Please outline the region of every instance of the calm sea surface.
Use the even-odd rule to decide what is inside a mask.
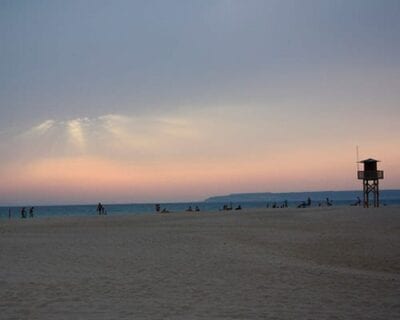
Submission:
[[[267,208],[267,202],[244,202],[240,203],[204,202],[192,202],[190,203],[160,203],[160,207],[172,212],[183,212],[191,206],[193,210],[196,206],[202,211],[218,211],[225,205],[231,205],[235,209],[239,204],[243,209],[250,208]],[[35,206],[34,211],[34,216],[37,217],[64,216],[87,216],[96,215],[96,204],[91,205],[70,205],[48,206]],[[148,203],[146,204],[104,204],[108,215],[146,214],[152,214],[156,213],[155,208],[155,203],[152,204]],[[20,218],[21,207],[0,207],[0,218],[9,218],[9,209],[11,212],[11,218]],[[382,199],[381,204],[389,206],[396,205],[400,205],[400,199],[392,199],[388,200]],[[343,200],[344,201],[337,200],[332,202],[334,206],[348,206],[355,202],[353,201]],[[297,201],[288,201],[288,207],[295,207],[301,202]],[[314,207],[318,206],[318,202],[315,202],[311,205]],[[282,205],[282,202],[276,202],[277,206]],[[273,202],[269,202],[269,207],[271,208]],[[26,206],[27,214],[30,206]]]

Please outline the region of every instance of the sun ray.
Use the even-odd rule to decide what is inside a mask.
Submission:
[[[82,151],[84,150],[86,146],[86,142],[85,137],[83,125],[84,119],[75,119],[67,122],[67,129],[69,134],[69,138],[72,145],[76,147],[80,150]]]

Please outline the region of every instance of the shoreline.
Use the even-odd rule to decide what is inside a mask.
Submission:
[[[170,210],[167,212],[157,212],[154,210],[131,212],[116,212],[110,211],[104,216],[107,217],[143,216],[174,215],[180,215],[178,214],[188,215],[192,214],[196,215],[219,214],[226,213],[231,214],[261,212],[266,212],[264,213],[287,211],[301,212],[301,210],[314,211],[328,211],[336,209],[343,210],[351,209],[358,210],[371,210],[400,209],[400,204],[382,205],[377,208],[372,207],[368,208],[364,208],[361,206],[355,206],[346,204],[342,204],[329,206],[314,206],[302,208],[291,206],[285,208],[279,207],[275,208],[257,207],[248,207],[244,204],[240,210],[231,209],[229,210],[216,209],[212,210],[189,211],[183,210]],[[95,206],[91,205],[84,205],[92,209],[88,211],[76,213],[55,213],[51,214],[47,213],[43,213],[40,209],[45,207],[36,206],[34,218],[27,217],[22,219],[19,212],[14,211],[10,219],[7,214],[0,215],[0,223],[5,221],[26,220],[31,220],[51,218],[76,218],[80,217],[82,218],[99,216],[95,209]],[[71,204],[70,208],[81,207],[80,205],[76,206]],[[48,206],[52,208],[62,207],[64,206]],[[109,206],[105,204],[106,207]]]

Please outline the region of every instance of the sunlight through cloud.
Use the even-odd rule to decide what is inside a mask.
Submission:
[[[51,119],[49,119],[33,127],[24,134],[25,135],[27,136],[32,135],[42,135],[49,131],[56,123],[56,121]]]
[[[83,126],[85,121],[88,121],[88,119],[73,119],[75,120],[68,121],[67,124],[67,129],[69,134],[70,142],[81,150],[83,150],[86,145]]]

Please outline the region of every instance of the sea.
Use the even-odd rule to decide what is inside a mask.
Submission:
[[[200,212],[210,212],[222,210],[225,205],[234,209],[239,206],[243,209],[264,208],[271,208],[275,205],[278,209],[285,203],[282,201],[246,201],[242,202],[232,201],[219,202],[215,201],[202,201],[200,202],[187,202],[165,203],[159,203],[161,210],[166,209],[169,213],[180,212],[185,212],[190,206],[194,211],[197,206]],[[89,204],[85,205],[62,205],[34,206],[34,218],[46,217],[67,216],[93,216],[97,215],[97,204]],[[129,215],[152,214],[156,214],[156,203],[135,203],[131,204],[103,204],[106,210],[107,215]],[[0,209],[0,219],[16,218],[20,218],[21,214],[21,206],[13,206],[9,207],[3,206]],[[400,205],[400,198],[396,199],[381,199],[381,206],[395,206]],[[331,200],[333,206],[350,206],[356,202],[353,200]],[[325,201],[312,201],[311,207],[326,206]],[[288,207],[296,208],[301,202],[287,200]],[[27,216],[30,206],[26,206]]]

